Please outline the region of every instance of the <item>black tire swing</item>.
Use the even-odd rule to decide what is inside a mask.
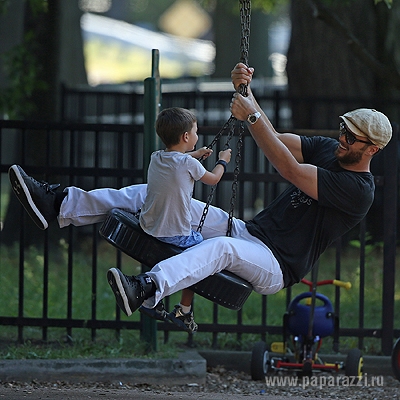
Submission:
[[[111,210],[102,225],[99,232],[102,237],[117,248],[144,265],[151,268],[159,262],[165,259],[181,253],[184,249],[160,241],[144,232],[140,226],[136,216],[128,212],[116,208]],[[228,271],[224,270],[220,272],[210,276],[190,287],[195,293],[229,309],[240,310],[252,291],[252,286],[246,281]]]
[[[165,259],[181,253],[183,249],[173,245],[162,242],[144,232],[140,227],[138,218],[134,214],[115,208],[110,211],[99,231],[100,236],[117,248],[131,257],[150,268]],[[228,271],[224,270],[210,276],[190,287],[195,293],[217,304],[233,310],[240,310],[251,293],[253,288],[247,281]],[[250,26],[250,18],[251,0],[240,0],[241,32],[241,62],[248,65],[248,49]],[[232,221],[239,171],[240,153],[244,131],[244,122],[240,121],[240,127],[234,175],[232,186],[231,208],[229,214],[227,236],[231,236]],[[229,134],[225,147],[227,147],[234,133],[237,120],[232,115],[208,146],[210,149],[228,128]],[[197,230],[201,232],[215,188],[213,185]],[[247,95],[247,88],[244,84],[237,90],[243,95]]]

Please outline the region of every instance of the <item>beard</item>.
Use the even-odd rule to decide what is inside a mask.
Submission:
[[[360,162],[362,158],[363,150],[360,150],[356,152],[349,152],[343,155],[339,155],[339,148],[337,148],[334,153],[338,161],[343,165],[349,166],[354,165]]]

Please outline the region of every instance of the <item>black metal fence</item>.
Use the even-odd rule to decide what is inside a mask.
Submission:
[[[363,107],[375,108],[386,113],[391,121],[400,121],[400,99],[390,99],[350,97],[319,97],[289,96],[286,85],[278,84],[262,79],[254,79],[252,83],[252,90],[260,104],[278,130],[292,129],[292,111],[298,109],[307,116],[305,125],[297,128],[316,129],[337,129],[339,121],[338,116],[350,110]],[[141,81],[128,84],[118,85],[106,85],[94,88],[86,86],[76,88],[62,87],[60,116],[62,121],[94,123],[125,123],[142,124],[144,104],[143,100],[144,86]],[[229,106],[233,92],[232,82],[222,81],[207,81],[194,79],[185,81],[162,81],[162,97],[161,101],[163,108],[178,106],[196,110],[199,126],[222,126],[230,115]]]
[[[0,242],[2,254],[8,246],[18,246],[17,256],[12,265],[3,263],[6,257],[1,254],[1,280],[11,268],[19,272],[10,286],[1,284],[0,303],[11,305],[0,317],[0,325],[18,327],[18,340],[23,341],[27,327],[41,327],[42,337],[46,341],[48,328],[53,327],[65,328],[67,335],[72,336],[72,328],[89,328],[94,339],[97,329],[141,329],[141,322],[137,320],[126,320],[114,309],[109,318],[99,318],[97,308],[100,295],[99,283],[104,274],[99,272],[99,247],[103,244],[98,234],[98,226],[77,228],[71,227],[61,230],[54,225],[49,230],[42,232],[32,225],[22,208],[11,193],[7,175],[8,167],[15,163],[22,165],[31,176],[51,182],[59,182],[63,187],[75,185],[87,190],[100,187],[119,187],[144,182],[143,159],[143,130],[141,124],[120,124],[50,123],[11,121],[0,121],[0,157],[1,191],[0,206],[2,228]],[[355,234],[360,244],[358,299],[359,311],[357,328],[340,328],[340,335],[358,337],[360,347],[365,337],[380,338],[383,354],[389,354],[395,337],[400,336],[400,330],[395,328],[395,271],[398,177],[398,137],[396,131],[393,140],[377,160],[381,173],[376,176],[378,208],[383,230],[382,322],[379,326],[369,327],[364,326],[364,313],[372,312],[364,307],[369,288],[365,286],[367,233],[368,218],[361,223]],[[253,141],[246,133],[243,146],[243,155],[235,215],[244,219],[250,218],[261,207],[267,205],[286,184],[276,173],[256,147]],[[260,324],[248,324],[243,320],[241,310],[237,314],[237,322],[233,324],[218,324],[219,306],[213,305],[213,323],[201,324],[202,332],[212,332],[215,347],[220,332],[233,332],[239,336],[245,333],[253,333],[265,338],[266,334],[282,333],[282,326],[268,323],[268,298],[262,295],[259,312]],[[91,294],[87,306],[91,316],[84,318],[75,318],[74,299],[74,278],[77,272],[75,264],[76,252],[83,237],[90,241],[88,260],[91,284]],[[49,307],[52,301],[49,294],[49,277],[53,262],[51,252],[55,237],[60,238],[60,234],[65,245],[65,293],[58,293],[66,298],[66,308],[56,316],[49,315]],[[44,275],[38,280],[42,311],[40,316],[27,316],[26,286],[28,282],[26,266],[27,251],[32,243],[38,248],[37,258]],[[229,165],[228,172],[219,186],[214,201],[215,205],[229,209],[233,166]],[[201,136],[199,145],[207,145],[218,131],[219,127],[200,127]],[[338,241],[336,251],[336,279],[342,275],[342,242]],[[196,187],[196,197],[205,200],[209,192],[203,184]],[[170,324],[158,323],[158,329],[166,333],[176,328]],[[334,302],[337,311],[340,306],[340,292],[336,290]],[[124,261],[117,251],[116,264],[122,267]],[[286,290],[286,305],[291,297],[291,290]],[[224,145],[218,142],[216,150]],[[110,252],[116,251],[110,246]]]

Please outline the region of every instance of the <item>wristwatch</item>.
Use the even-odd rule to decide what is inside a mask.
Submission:
[[[251,124],[255,124],[261,115],[261,113],[259,112],[254,112],[256,113],[249,114],[247,118],[247,121]]]

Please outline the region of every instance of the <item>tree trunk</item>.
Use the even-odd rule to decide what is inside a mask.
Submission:
[[[326,23],[314,17],[310,2],[306,0],[292,0],[291,5],[291,14],[292,28],[287,67],[289,91],[290,96],[311,97],[315,96],[347,98],[357,96],[371,97],[381,96],[382,86],[378,81],[374,72],[355,55],[344,36]],[[373,1],[357,0],[350,2],[335,2],[330,9],[337,14],[344,24],[359,40],[364,45],[366,50],[378,59],[383,57],[380,44],[385,36],[387,14],[382,13],[381,20],[377,21],[377,9],[382,7],[375,6]],[[338,116],[349,110],[342,107],[324,107],[319,108],[302,101],[293,103],[293,123],[296,128],[326,128],[333,129],[338,126]]]
[[[38,78],[46,84],[45,88],[36,90],[32,100],[36,105],[36,111],[27,119],[52,120],[59,120],[60,92],[61,84],[74,85],[87,82],[83,53],[83,45],[80,24],[80,18],[82,14],[78,6],[78,1],[47,0],[48,12],[33,13],[28,2],[26,2],[25,19],[25,32],[30,30],[35,33],[37,40],[36,54],[40,64],[40,73]]]
[[[240,20],[239,13],[234,14],[228,10],[229,8],[224,2],[218,1],[213,14],[213,21],[215,40],[216,50],[214,78],[230,79],[230,73],[234,66],[240,60]]]
[[[78,0],[73,1],[47,0],[48,12],[35,13],[31,10],[29,2],[25,2],[24,23],[24,32],[33,31],[37,39],[35,48],[31,49],[37,57],[40,67],[39,79],[47,85],[35,91],[31,101],[36,105],[35,110],[26,119],[53,121],[59,119],[60,103],[60,90],[61,84],[74,85],[87,82],[83,54],[83,46],[80,27],[80,18],[82,14],[78,6]],[[34,131],[32,135],[27,133],[25,139],[26,143],[23,160],[18,152],[11,157],[10,164],[17,163],[23,166],[37,166],[57,164],[57,160],[47,160],[47,136],[45,132]],[[10,188],[10,200],[4,223],[4,227],[1,233],[4,243],[11,244],[18,239],[14,224],[19,223],[20,218],[18,201],[12,193]],[[27,226],[27,245],[35,243],[37,229],[30,221]],[[57,240],[57,231],[50,238]],[[59,154],[56,150],[51,154]],[[25,169],[29,175],[29,168]],[[52,146],[56,145],[52,141]],[[14,144],[10,144],[11,149]]]
[[[7,52],[22,41],[23,31],[22,23],[23,19],[23,9],[24,5],[22,0],[13,0],[7,7],[8,12],[0,15],[0,54],[3,54]],[[0,56],[0,90],[9,85],[9,80],[5,73],[3,66],[3,60]],[[13,31],[12,35],[8,34]]]

